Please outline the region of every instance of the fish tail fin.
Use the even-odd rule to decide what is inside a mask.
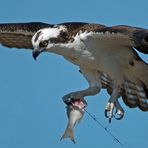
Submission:
[[[67,127],[64,133],[61,138],[61,140],[66,138],[69,137],[74,144],[76,143],[74,139],[74,136],[73,129],[69,127]]]

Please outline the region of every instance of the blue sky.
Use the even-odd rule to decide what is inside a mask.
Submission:
[[[66,148],[99,147],[104,148],[108,147],[113,148],[118,148],[121,146],[117,143],[100,127],[86,114],[75,130],[75,139],[77,143],[75,145],[69,140],[60,141],[60,138],[64,131],[67,124],[67,118],[62,100],[62,96],[72,91],[86,88],[88,86],[85,80],[78,71],[78,67],[75,66],[64,60],[62,57],[51,54],[43,54],[39,57],[37,62],[33,60],[30,50],[26,51],[27,50],[10,49],[0,46],[0,148],[47,148],[51,147],[58,148],[64,147]],[[40,21],[48,23],[59,23],[69,21],[76,21],[100,23],[111,25],[124,24],[148,28],[147,12],[148,0],[126,0],[122,1],[116,0],[109,1],[105,0],[77,0],[73,1],[67,0],[56,0],[52,1],[48,0],[43,0],[39,1],[33,0],[27,0],[23,1],[17,0],[1,0],[0,11],[0,23],[15,22],[21,22]],[[124,119],[120,121],[113,120],[110,125],[104,115],[104,109],[109,96],[107,95],[105,90],[93,97],[87,97],[88,106],[87,108],[89,112],[93,113],[102,124],[107,127],[115,136],[119,138],[126,148],[134,147],[135,148],[144,147],[147,145],[148,119],[148,113],[144,113],[138,109],[130,109],[122,103],[125,113]],[[141,54],[144,59],[148,62],[148,58]]]

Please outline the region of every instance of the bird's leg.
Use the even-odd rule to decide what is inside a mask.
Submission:
[[[95,95],[99,92],[100,89],[96,86],[92,87],[90,87],[87,89],[79,91],[73,92],[70,93],[64,96],[62,97],[64,98],[62,98],[65,103],[68,104],[73,100],[77,100],[82,99],[86,96],[90,96]]]
[[[63,101],[67,104],[68,104],[73,100],[82,99],[86,96],[90,96],[95,95],[101,90],[101,84],[99,75],[98,71],[94,70],[82,69],[81,67],[81,72],[84,76],[88,82],[89,84],[89,88],[84,90],[73,92],[68,94],[64,96],[63,97]]]
[[[120,90],[119,92],[120,88],[116,85],[115,80],[113,86],[113,92],[112,90],[111,96],[106,106],[105,111],[105,115],[108,119],[109,117],[109,122],[111,122],[111,118],[114,117],[117,119],[122,119],[124,114],[124,112],[118,101],[119,96],[120,98],[120,92],[119,94]],[[118,118],[114,116],[114,111],[115,107],[117,111],[115,112],[121,117],[118,117]]]

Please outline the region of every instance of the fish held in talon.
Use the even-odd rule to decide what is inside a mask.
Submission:
[[[81,100],[77,100],[70,102],[72,103],[65,108],[67,108],[67,112],[68,120],[69,118],[68,124],[63,135],[62,134],[61,140],[69,137],[74,144],[76,143],[74,137],[74,128],[77,122],[78,124],[82,118],[84,114],[84,109],[87,105],[87,102],[83,99],[79,99]]]

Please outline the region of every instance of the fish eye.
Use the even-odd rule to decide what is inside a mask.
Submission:
[[[41,41],[39,45],[41,47],[47,47],[48,43],[48,41],[46,40],[42,41]]]

